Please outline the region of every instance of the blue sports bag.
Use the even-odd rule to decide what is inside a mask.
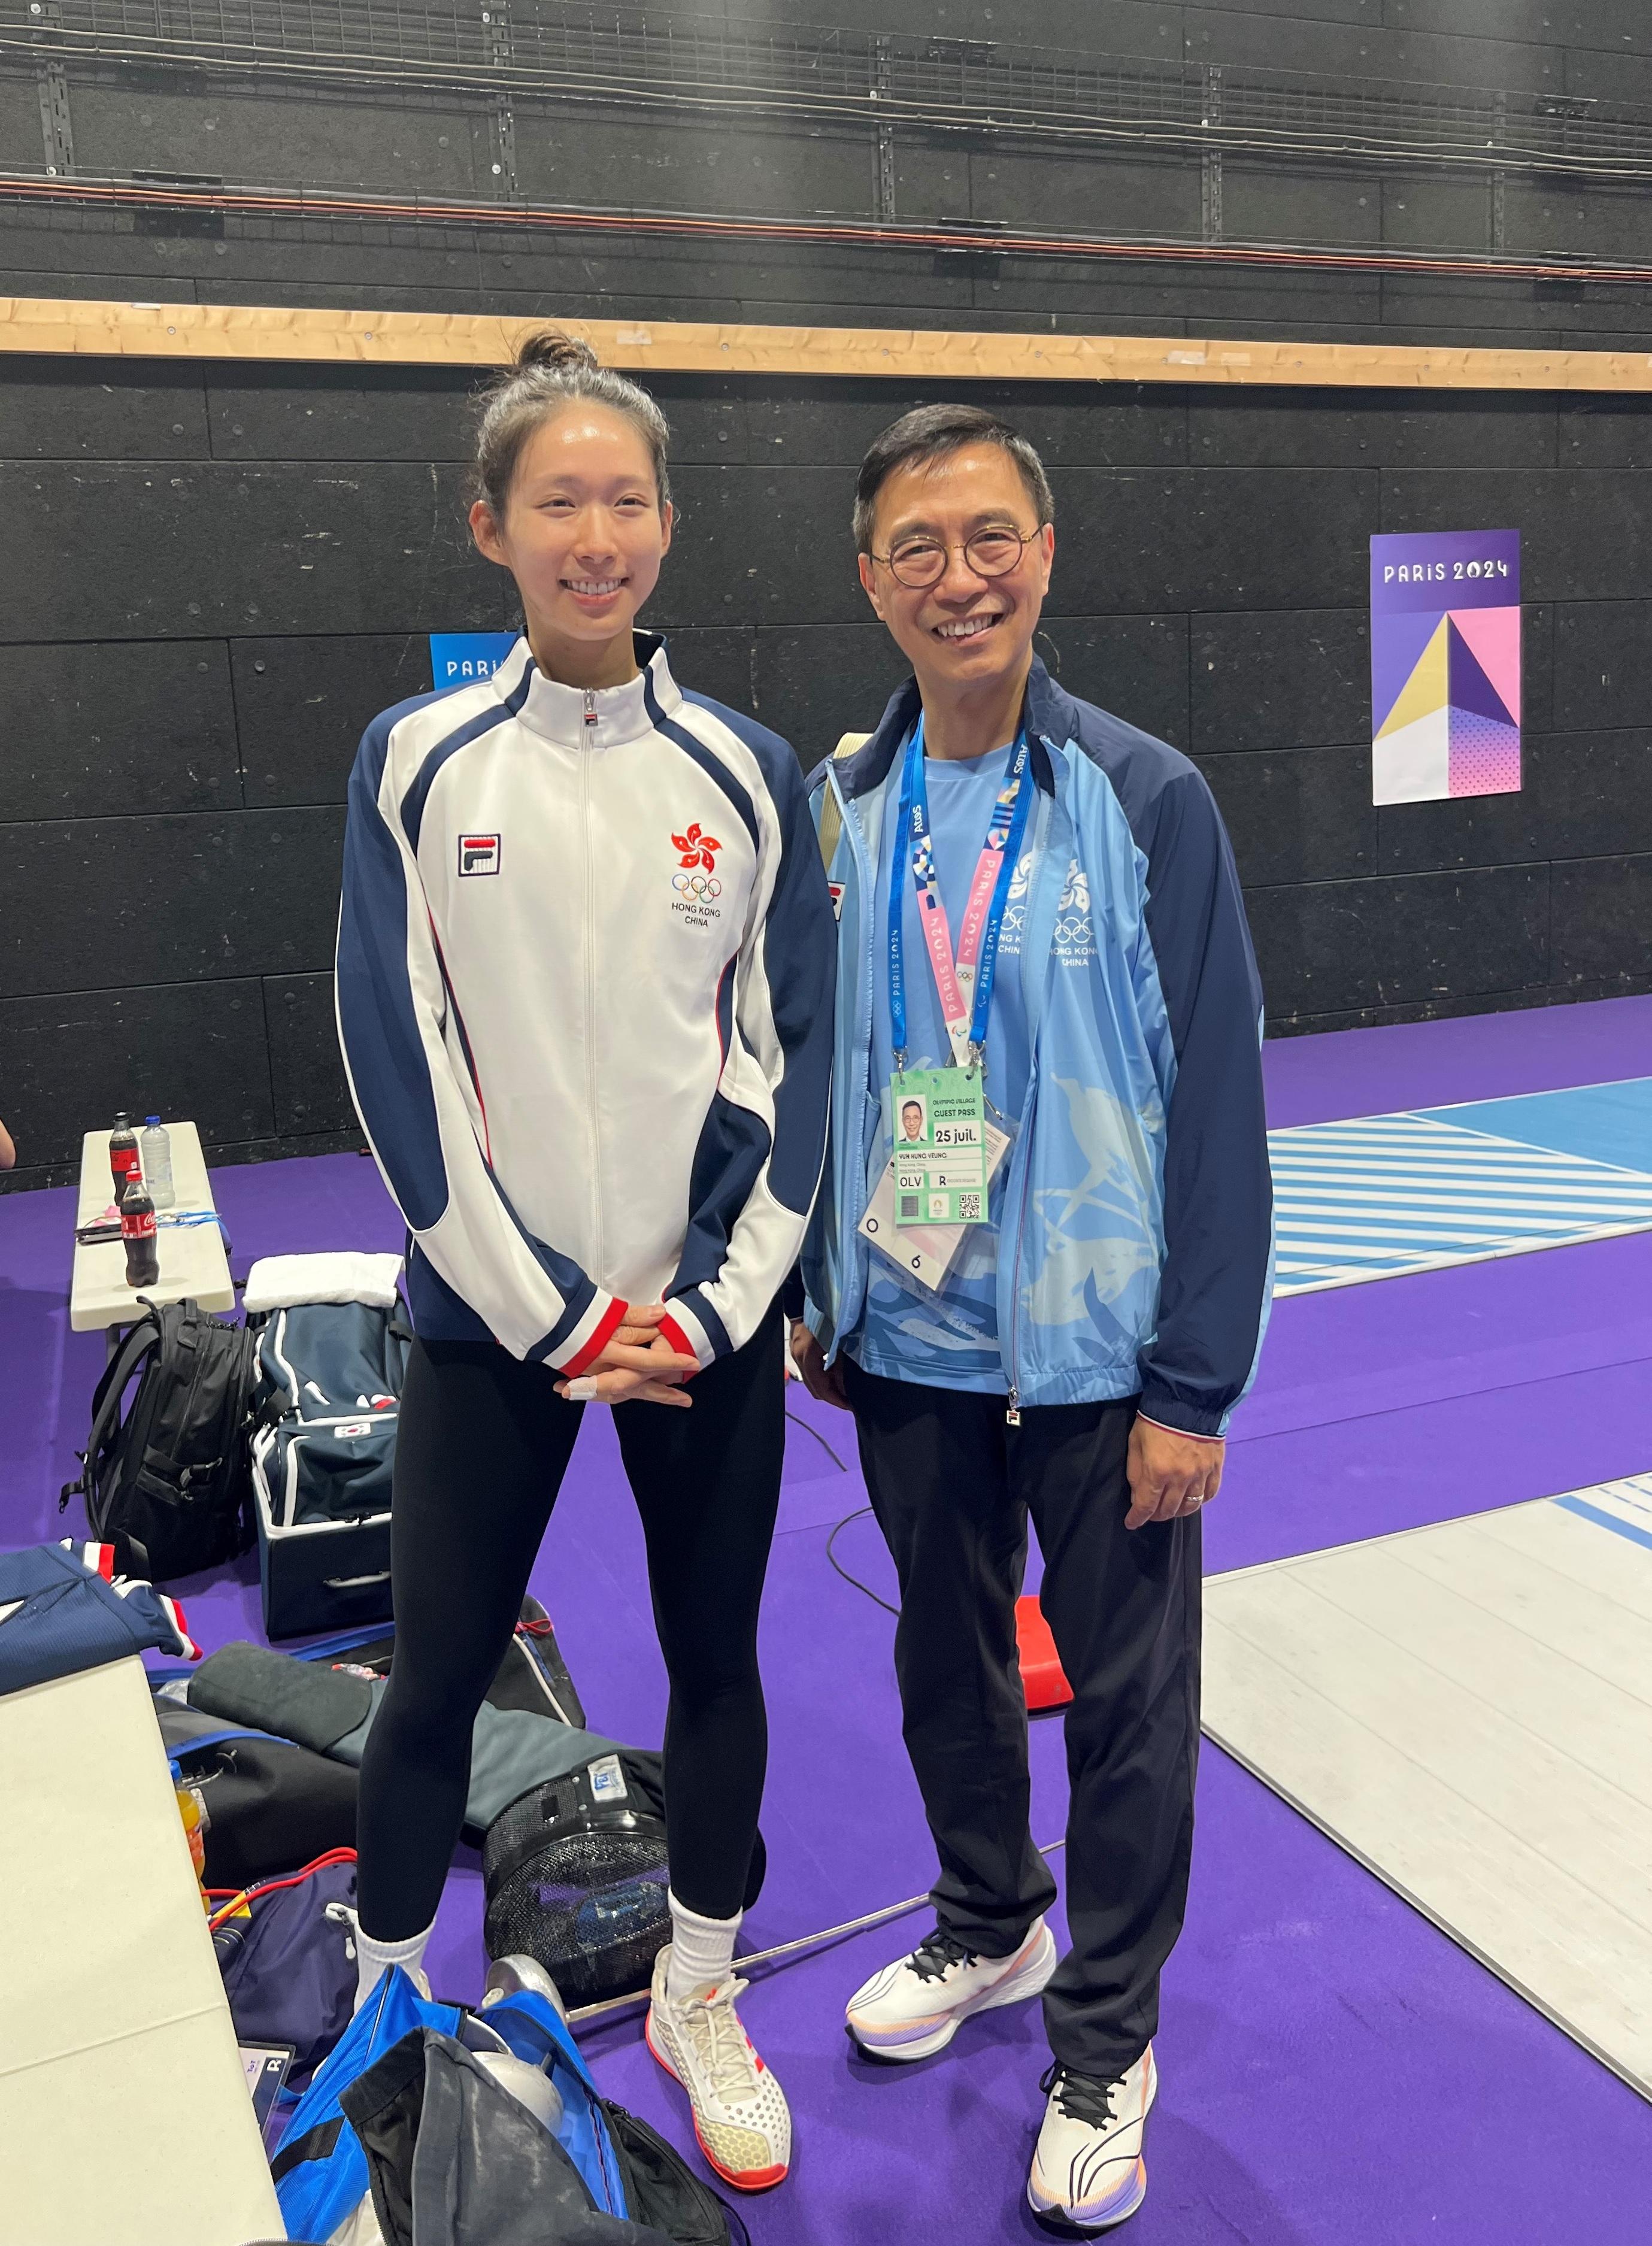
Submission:
[[[391,1967],[352,2020],[296,2108],[271,2168],[287,2235],[295,2239],[325,2240],[343,2222],[371,2189],[367,2157],[341,2106],[341,2094],[406,2036],[425,2027],[461,2038],[466,2017],[460,2008],[422,1998],[405,1971]],[[563,2106],[556,2134],[600,2210],[623,2217],[630,2213],[619,2161],[599,2097],[570,2032],[552,2004],[530,1991],[506,1996],[486,2008],[485,2022],[517,2056],[547,2069]]]

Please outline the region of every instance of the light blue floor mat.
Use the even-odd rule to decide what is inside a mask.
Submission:
[[[1652,1077],[1621,1081],[1417,1112],[1432,1120],[1638,1171],[1652,1172]]]
[[[1285,1295],[1342,1287],[1411,1272],[1530,1252],[1652,1228],[1652,1079],[1300,1127],[1269,1133],[1275,1199],[1277,1292]]]

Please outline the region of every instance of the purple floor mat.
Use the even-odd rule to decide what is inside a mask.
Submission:
[[[1329,2246],[1357,2241],[1519,2246],[1573,2236],[1621,2246],[1646,2236],[1643,2176],[1652,2124],[1641,2100],[1259,1784],[1207,1747],[1188,1930],[1167,1971],[1148,2202],[1128,2235],[1191,2246]],[[1207,1524],[1207,1564],[1223,1569],[1516,1501],[1652,1465],[1650,1240],[1637,1236],[1281,1303],[1255,1392],[1236,1426],[1227,1487]],[[926,1923],[919,1913],[757,1980],[744,2011],[798,2114],[797,2167],[781,2192],[743,2208],[758,2246],[878,2246],[891,2238],[966,2246],[1038,2236],[1020,2199],[1046,2059],[1035,2007],[970,2024],[949,2053],[908,2069],[873,2069],[851,2059],[840,2025],[846,1995]],[[764,1821],[772,1868],[746,1932],[754,1949],[822,1928],[923,1888],[933,1861],[899,1734],[887,1616],[828,1569],[828,1528],[862,1501],[849,1422],[792,1392],[785,1487],[763,1629],[773,1745]],[[1647,1072],[1652,1066],[1652,1000],[1287,1042],[1267,1049],[1275,1121],[1294,1122]],[[102,1337],[66,1332],[69,1194],[40,1193],[0,1201],[0,1543],[20,1544],[80,1528],[55,1509],[103,1356]],[[648,1611],[640,1534],[605,1415],[593,1412],[534,1576],[596,1725],[649,1744],[659,1738],[666,1690]],[[343,1156],[216,1174],[239,1274],[257,1254],[342,1246],[396,1249],[401,1228],[369,1163]],[[588,2032],[602,2086],[690,2147],[682,2097],[651,2063],[631,2016]],[[451,1877],[430,1957],[438,1990],[466,1997],[480,1983],[480,1875],[471,1851]],[[256,1632],[256,1585],[247,1562],[234,1576],[179,1587],[203,1644]],[[1058,1727],[1034,1729],[1036,1833],[1056,1837],[1065,1801]],[[890,1569],[874,1528],[860,1521],[839,1539],[839,1559],[887,1595]],[[847,1464],[841,1472],[807,1429],[815,1426]]]
[[[1652,1073],[1652,997],[1639,997],[1433,1022],[1269,1040],[1263,1047],[1269,1124],[1275,1128],[1615,1080]]]
[[[1236,1417],[1223,1490],[1206,1520],[1206,1572],[1216,1572],[1460,1516],[1649,1470],[1652,1452],[1652,1236],[1640,1235],[1291,1299],[1276,1304],[1256,1387]]]
[[[1652,1358],[1652,1235],[1637,1234],[1515,1257],[1477,1263],[1279,1301],[1275,1306],[1256,1386],[1235,1416],[1234,1433],[1242,1443],[1295,1428],[1329,1425],[1472,1393],[1510,1389],[1561,1375]]]
[[[1148,2145],[1152,2191],[1131,2234],[1145,2242],[1417,2242],[1450,2239],[1455,2246],[1547,2246],[1559,2203],[1578,2234],[1615,2246],[1639,2237],[1649,2116],[1633,2094],[1227,1758],[1207,1747],[1200,1779],[1200,1836],[1186,1934],[1167,1971],[1159,2052],[1164,2087]],[[799,2126],[795,2174],[781,2192],[742,2207],[758,2246],[930,2246],[1039,2237],[1020,2201],[1048,2058],[1033,2005],[969,2024],[948,2053],[907,2069],[875,2068],[853,2059],[840,2025],[846,1996],[928,1923],[920,1913],[758,1977],[743,2007],[756,2041],[789,2091]],[[827,1569],[823,1527],[786,1528],[777,1541],[763,1631],[773,1739],[765,1820],[772,1874],[744,1931],[752,1949],[786,1940],[920,1890],[932,1875],[927,1834],[899,1739],[887,1616]],[[624,1732],[658,1724],[665,1684],[639,1602],[641,1542],[607,1443],[592,1443],[566,1494],[535,1579],[600,1719]],[[634,2015],[586,2032],[602,2086],[693,2152],[683,2100],[651,2060]],[[432,1954],[438,1985],[461,1995],[480,1973],[479,1882],[468,1866],[452,1880]],[[1044,1721],[1033,1730],[1036,1836],[1058,1837],[1065,1803],[1059,1724]],[[806,1485],[807,1507],[823,1521],[859,1494],[838,1475]],[[880,1584],[875,1531],[845,1537],[846,1558]],[[594,1574],[612,1589],[605,1612],[573,1595]]]

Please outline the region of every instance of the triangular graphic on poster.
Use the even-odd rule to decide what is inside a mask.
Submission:
[[[1445,708],[1449,699],[1448,654],[1449,636],[1446,619],[1442,616],[1399,696],[1377,730],[1378,739],[1414,723],[1435,711]]]
[[[1490,718],[1477,711],[1451,706],[1447,711],[1450,793],[1454,798],[1519,792],[1522,783],[1519,729],[1504,720]]]
[[[1448,732],[1453,755],[1467,749],[1519,754],[1521,736],[1519,728],[1509,725],[1506,719],[1492,719],[1478,711],[1452,704],[1447,711]]]
[[[1448,637],[1449,703],[1454,709],[1467,711],[1502,725],[1513,723],[1509,712],[1453,620],[1449,615],[1445,620]]]
[[[1520,722],[1520,610],[1516,605],[1485,609],[1467,609],[1449,611],[1450,619],[1465,641],[1501,701],[1512,723]]]
[[[1386,724],[1417,662],[1439,626],[1439,609],[1382,615],[1373,620],[1371,646],[1373,732],[1379,732]]]

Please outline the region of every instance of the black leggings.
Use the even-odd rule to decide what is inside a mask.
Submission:
[[[414,1343],[401,1402],[392,1512],[392,1575],[397,1638],[389,1685],[363,1756],[358,1814],[358,1894],[363,1929],[383,1943],[406,1940],[432,1922],[464,1813],[474,1717],[503,1657],[585,1408],[558,1397],[551,1369],[517,1360],[497,1344]],[[758,1610],[778,1504],[784,1440],[783,1332],[776,1314],[742,1350],[710,1365],[691,1381],[690,1411],[637,1400],[614,1410],[622,1456],[643,1524],[656,1630],[671,1685],[664,1746],[670,1872],[676,1899],[702,1916],[728,1919],[742,1909],[765,1776],[768,1734],[756,1648]]]

